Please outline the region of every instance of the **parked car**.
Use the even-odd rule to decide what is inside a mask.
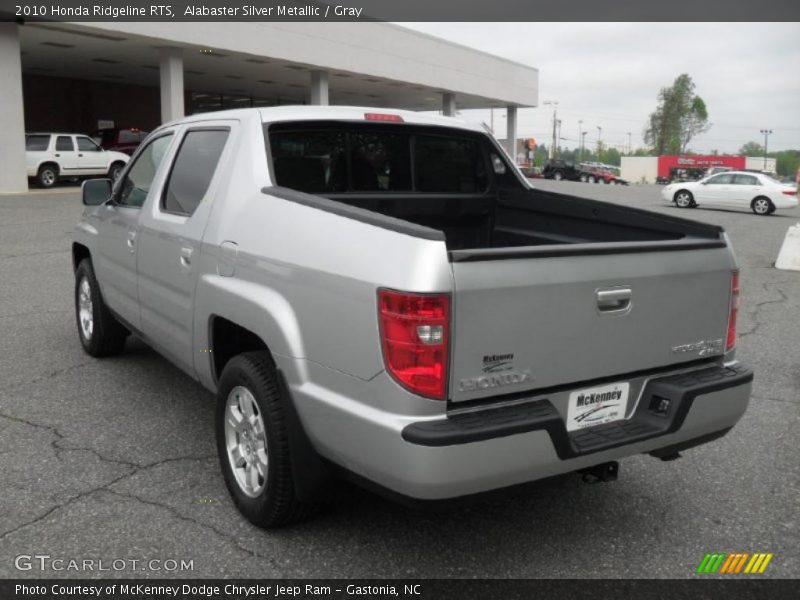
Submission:
[[[114,180],[131,157],[122,153],[104,150],[87,136],[79,134],[53,133],[28,133],[26,137],[26,170],[29,178],[34,178],[41,187],[50,188],[60,179],[94,176],[106,176]]]
[[[709,207],[736,208],[748,208],[758,215],[769,215],[780,209],[792,209],[798,207],[797,188],[794,184],[787,185],[766,174],[743,171],[731,171],[714,175],[695,182],[681,182],[668,185],[662,190],[662,199],[673,202],[680,208]]]
[[[522,173],[526,178],[533,179],[539,179],[543,178],[542,170],[540,167],[523,165],[518,165],[518,167]]]
[[[599,183],[614,185],[628,185],[628,181],[621,178],[612,169],[605,167],[600,167],[588,164],[582,164],[579,168],[578,178],[580,182]]]
[[[657,176],[655,182],[658,185],[668,185],[671,181],[669,177],[661,176]]]
[[[745,412],[753,373],[735,359],[738,271],[728,239],[720,227],[530,187],[493,137],[478,126],[445,117],[350,107],[290,106],[198,114],[154,130],[117,181],[94,180],[83,183],[84,212],[74,231],[75,312],[80,343],[87,354],[100,357],[122,352],[128,334],[136,334],[216,395],[216,438],[222,474],[235,504],[250,521],[269,528],[307,516],[329,476],[342,475],[393,497],[423,502],[464,496],[573,471],[604,481],[616,479],[619,458],[645,453],[670,461],[686,449],[724,436]]]
[[[564,180],[570,180],[574,181],[578,180],[579,173],[574,164],[560,159],[551,159],[545,163],[542,173],[543,177],[547,179],[553,179],[557,181]]]
[[[147,136],[149,132],[134,128],[127,129],[113,128],[95,130],[90,136],[104,149],[122,152],[130,156]]]

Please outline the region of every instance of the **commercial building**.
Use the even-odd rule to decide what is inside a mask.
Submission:
[[[282,23],[190,22],[26,23],[2,22],[0,26],[0,151],[0,193],[27,190],[24,162],[24,135],[26,131],[61,131],[89,133],[100,125],[146,129],[187,114],[234,107],[291,104],[337,104],[391,107],[414,110],[437,110],[451,116],[461,109],[494,108],[506,110],[506,139],[516,140],[517,108],[538,105],[538,69],[388,23]]]
[[[695,179],[703,175],[710,167],[725,167],[736,170],[741,170],[745,169],[763,171],[771,173],[775,172],[775,158],[750,157],[730,155],[693,155],[683,156],[667,155],[654,157],[638,157],[624,156],[621,160],[621,177],[633,183],[655,183],[657,178],[665,178],[670,180],[684,177],[688,179]]]

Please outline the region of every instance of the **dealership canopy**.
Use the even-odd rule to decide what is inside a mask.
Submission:
[[[508,112],[506,139],[516,140],[516,108],[538,105],[538,69],[387,23],[284,23],[190,22],[14,23],[0,23],[0,103],[5,108],[0,115],[0,151],[5,159],[0,164],[0,193],[27,190],[23,134],[27,131],[60,131],[88,133],[101,126],[134,127],[146,130],[184,114],[225,108],[287,104],[336,104],[441,111],[446,115],[455,115],[458,109],[505,108]]]

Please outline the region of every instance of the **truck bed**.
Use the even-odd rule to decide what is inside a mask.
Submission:
[[[327,194],[326,199],[363,211],[352,211],[349,215],[357,218],[360,212],[365,211],[403,221],[442,233],[448,249],[456,259],[475,258],[482,253],[461,251],[496,250],[485,255],[496,257],[499,249],[547,247],[569,245],[636,243],[637,252],[647,248],[647,243],[668,242],[653,247],[717,247],[723,245],[720,235],[722,230],[718,227],[568,195],[533,189],[518,189],[483,195],[450,194],[432,195],[410,194],[385,194],[371,196],[360,194]],[[319,202],[318,207],[324,209],[326,205]]]

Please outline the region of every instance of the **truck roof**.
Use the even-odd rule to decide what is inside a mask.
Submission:
[[[262,122],[269,123],[289,121],[320,120],[365,121],[365,114],[395,115],[400,116],[406,124],[428,125],[454,128],[472,131],[486,132],[479,123],[472,123],[453,117],[446,117],[390,108],[343,106],[328,106],[286,105],[284,106],[255,108],[235,109],[195,114],[163,125],[164,126],[185,122],[192,122],[215,119],[236,118],[246,117],[255,113],[259,114]]]

